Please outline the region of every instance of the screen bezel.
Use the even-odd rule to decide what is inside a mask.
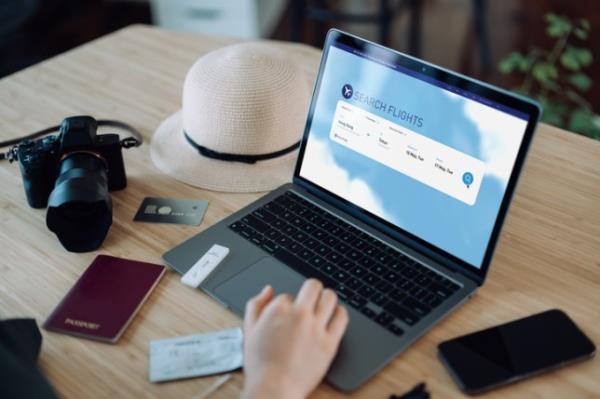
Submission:
[[[312,97],[292,182],[302,187],[314,195],[346,212],[435,261],[470,278],[480,285],[484,282],[505,217],[537,123],[542,109],[533,101],[459,74],[338,30],[334,28],[328,32]],[[368,52],[388,62],[399,65],[415,72],[513,109],[529,116],[527,125],[490,237],[480,268],[465,261],[444,250],[435,246],[405,230],[330,192],[326,189],[300,176],[300,172],[314,113],[317,98],[318,98],[323,74],[330,48],[338,43],[363,53]]]

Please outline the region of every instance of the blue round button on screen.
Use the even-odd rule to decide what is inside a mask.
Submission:
[[[462,182],[468,186],[473,183],[473,177],[472,173],[468,172],[465,172],[462,177]]]

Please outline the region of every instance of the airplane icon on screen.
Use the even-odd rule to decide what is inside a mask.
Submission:
[[[351,85],[349,84],[345,84],[342,89],[342,94],[344,98],[348,99],[352,97],[353,93],[353,89]]]

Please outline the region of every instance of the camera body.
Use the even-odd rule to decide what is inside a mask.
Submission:
[[[18,160],[28,204],[34,208],[45,208],[58,176],[61,162],[73,154],[87,154],[100,160],[105,166],[109,191],[124,189],[127,184],[121,145],[118,134],[97,134],[97,124],[94,118],[87,116],[69,117],[63,121],[58,135],[49,136],[36,140],[25,140],[16,146],[15,152]]]
[[[97,134],[98,123],[94,118],[86,116],[67,117],[60,126],[59,134],[36,140],[24,140],[12,149],[13,158],[18,159],[26,196],[30,206],[34,208],[48,207],[46,218],[47,227],[54,232],[65,249],[72,252],[87,252],[97,249],[103,242],[112,223],[112,201],[109,191],[124,189],[127,184],[122,152],[123,145],[116,134]]]

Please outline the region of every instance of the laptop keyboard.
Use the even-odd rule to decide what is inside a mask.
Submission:
[[[319,279],[325,286],[335,290],[339,298],[398,336],[404,333],[397,320],[412,326],[441,304],[460,288],[457,284],[431,269],[412,259],[323,209],[289,191],[228,226],[231,230],[264,250],[305,276]]]

